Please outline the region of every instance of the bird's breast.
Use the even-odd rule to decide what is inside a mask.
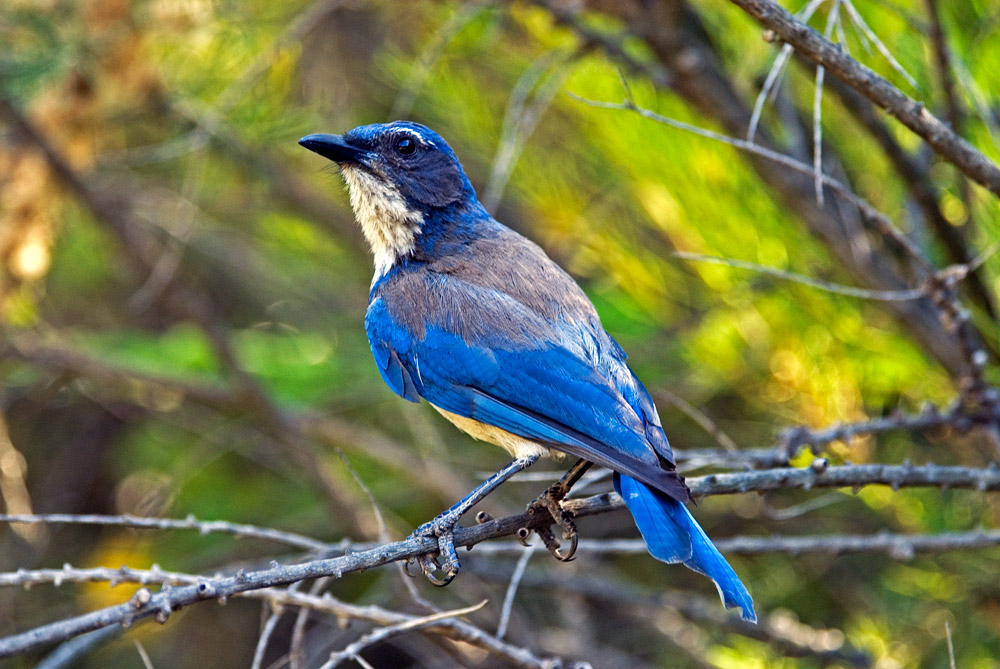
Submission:
[[[523,458],[533,456],[548,456],[560,458],[564,455],[532,440],[524,438],[495,426],[442,409],[432,404],[437,411],[461,430],[476,439],[499,446],[516,458]]]

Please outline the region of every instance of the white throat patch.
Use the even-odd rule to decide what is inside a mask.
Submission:
[[[398,258],[413,251],[416,237],[424,220],[422,213],[409,208],[401,194],[391,185],[362,169],[344,164],[341,169],[348,188],[352,209],[374,254],[375,266],[374,281],[384,275]]]

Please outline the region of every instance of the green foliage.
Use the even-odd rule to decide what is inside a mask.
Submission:
[[[794,424],[814,427],[951,401],[957,391],[946,370],[881,303],[862,301],[731,267],[679,260],[676,251],[739,259],[842,284],[859,282],[734,148],[621,111],[592,107],[565,93],[600,101],[624,100],[619,65],[539,7],[518,3],[486,7],[443,34],[463,5],[451,2],[347,3],[298,33],[291,28],[310,4],[142,1],[102,24],[99,3],[54,3],[55,11],[34,11],[21,2],[0,8],[0,91],[30,111],[92,187],[130,200],[133,223],[159,244],[157,258],[144,260],[50,175],[38,198],[56,213],[42,226],[50,265],[37,279],[21,279],[4,268],[3,319],[13,336],[96,360],[116,380],[49,362],[5,361],[3,376],[13,443],[26,457],[35,509],[217,518],[294,530],[324,539],[369,539],[329,502],[275,434],[265,410],[234,390],[234,376],[204,323],[170,306],[171,285],[193,286],[211,305],[205,320],[221,325],[236,360],[270,402],[297,420],[323,414],[337,421],[333,436],[307,438],[318,464],[366,515],[370,503],[334,451],[340,448],[381,506],[392,536],[402,536],[503,459],[499,452],[458,435],[427,407],[409,406],[384,389],[371,360],[362,325],[371,269],[336,173],[294,145],[299,136],[385,120],[403,89],[415,87],[411,118],[437,128],[454,146],[481,195],[486,190],[510,98],[531,68],[544,68],[529,108],[551,77],[566,77],[523,147],[496,213],[504,222],[537,241],[580,281],[649,390],[668,389],[711,415],[742,448],[769,446],[777,430]],[[772,555],[734,560],[763,611],[777,610],[791,631],[818,628],[869,652],[880,667],[947,666],[944,625],[950,621],[962,667],[990,666],[998,660],[998,559],[983,550],[897,561],[881,556]],[[820,494],[798,491],[705,502],[698,510],[710,534],[933,533],[997,526],[996,502],[978,493],[870,487],[803,516],[776,522],[764,506],[791,506]],[[45,564],[114,559],[203,572],[268,553],[224,537],[179,533],[146,539],[124,532],[89,535],[79,546],[30,547],[7,531],[0,543]],[[836,148],[850,185],[944,266],[948,254],[911,211],[910,195],[882,150],[828,90],[823,106],[824,142]],[[973,111],[1000,91],[1000,55],[995,7],[987,1],[939,4],[962,85],[966,139],[993,158],[1000,156],[996,126]],[[655,617],[638,626],[648,648],[631,653],[663,666],[769,667],[819,666],[819,660],[790,660],[769,645],[714,630],[673,630],[671,620]],[[925,32],[910,25],[923,3],[857,3],[859,11],[919,84],[916,92],[849,30],[849,51],[938,111],[943,103]],[[725,70],[751,104],[777,51],[735,7],[693,5],[716,43]],[[972,439],[934,433],[870,437],[824,449],[833,462],[981,462],[996,457]],[[927,169],[947,220],[980,250],[1000,235],[1000,203],[936,158]],[[616,560],[584,556],[586,574],[629,583],[645,591],[703,585],[644,557]],[[678,93],[626,72],[636,104],[683,122],[722,131]],[[75,469],[63,445],[99,418],[111,426],[82,440],[93,477],[66,475],[80,490],[67,509],[44,473]],[[387,569],[337,586],[358,604],[397,598],[394,572]],[[661,401],[661,418],[678,448],[716,446],[691,420]],[[810,120],[815,70],[791,64],[784,85],[793,111]],[[521,508],[538,485],[513,484],[489,501],[491,512]],[[558,604],[541,597],[524,605],[549,628],[565,627]],[[18,626],[56,615],[18,593]],[[506,585],[488,579],[489,566],[469,590],[499,603]],[[617,35],[622,20],[592,11],[581,18],[593,30]],[[615,636],[615,625],[596,605],[585,613],[598,635]],[[622,48],[643,63],[657,61],[649,47],[633,35]],[[418,462],[443,462],[456,471],[449,481],[412,468]],[[537,647],[552,640],[526,620],[517,642]],[[783,141],[804,130],[784,127],[771,104],[763,116]],[[1000,344],[997,326],[980,308],[974,315],[990,343]],[[982,270],[994,300],[1000,289],[1000,260]],[[225,649],[198,649],[195,663],[229,662]],[[922,146],[909,132],[890,124],[894,138],[911,153]],[[162,658],[181,657],[184,640],[161,640]],[[118,643],[111,662],[134,662],[130,644]],[[433,594],[441,606],[468,604],[455,592]],[[705,654],[692,660],[676,649],[689,640]],[[96,594],[58,604],[88,607]],[[137,502],[128,494],[135,486],[151,493]],[[73,98],[73,76],[89,89]],[[822,31],[826,8],[811,23]]]

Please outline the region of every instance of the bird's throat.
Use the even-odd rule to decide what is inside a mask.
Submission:
[[[398,259],[412,252],[424,218],[422,213],[409,207],[400,192],[378,177],[360,168],[342,164],[342,170],[349,192],[352,209],[373,252],[375,263],[375,280],[384,275]]]

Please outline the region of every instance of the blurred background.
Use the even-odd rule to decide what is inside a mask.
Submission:
[[[506,453],[462,436],[429,408],[396,398],[376,374],[362,325],[373,266],[335,168],[295,143],[302,136],[404,117],[430,125],[451,143],[492,214],[539,243],[581,283],[655,399],[674,449],[714,452],[691,475],[746,466],[724,450],[773,448],[786,427],[810,429],[981,401],[972,391],[994,383],[1000,260],[989,257],[961,285],[958,298],[987,357],[983,375],[970,374],[961,343],[929,300],[862,300],[754,271],[675,256],[677,252],[730,258],[875,291],[920,287],[921,267],[856,208],[828,188],[817,203],[813,177],[621,109],[598,108],[579,99],[635,104],[671,118],[742,138],[781,47],[735,5],[721,2],[457,2],[198,0],[5,0],[0,8],[0,379],[0,495],[7,513],[119,514],[232,521],[295,531],[325,541],[379,539],[374,499],[393,540],[404,537],[506,462]],[[730,558],[767,622],[759,633],[726,622],[709,581],[678,567],[666,567],[644,554],[586,553],[567,565],[536,552],[515,597],[505,639],[534,653],[606,667],[947,666],[949,624],[958,667],[993,667],[1000,661],[1000,551],[982,545],[939,553],[770,552]],[[969,261],[999,237],[998,199],[965,179],[911,133],[827,75],[817,105],[816,68],[792,55],[759,113],[755,140],[813,166],[818,107],[824,169],[882,212],[936,269]],[[1000,7],[988,0],[948,3],[931,0],[810,2],[811,24],[948,122],[994,161],[1000,137]],[[854,491],[792,490],[705,498],[695,512],[710,536],[933,534],[998,526],[997,497],[975,491],[869,486]],[[127,565],[204,575],[296,557],[289,547],[217,534],[50,524],[0,526],[0,570]],[[137,640],[153,666],[232,667],[286,667],[296,612],[277,618],[267,646],[258,651],[268,605],[240,599],[181,610],[163,626],[148,623],[107,636],[76,656],[74,667],[143,666]],[[933,430],[903,429],[824,442],[818,450],[834,464],[928,462],[984,467],[997,458],[996,444],[981,431],[943,421]],[[137,586],[102,583],[0,589],[0,636],[127,600]],[[445,590],[414,580],[421,595],[445,610],[490,600],[467,619],[493,634],[519,552],[463,553],[464,572]],[[510,666],[506,661],[468,645],[411,632],[366,651],[371,666]],[[329,583],[328,592],[347,602],[419,613],[393,567]],[[371,630],[369,623],[313,615],[301,632],[309,667]],[[544,479],[509,483],[480,506],[496,517],[519,510],[548,484]],[[636,530],[621,512],[580,521],[585,539],[634,538]],[[45,654],[35,652],[10,666],[35,666]],[[793,452],[792,465],[807,466],[815,455]],[[538,465],[557,477],[562,464]]]

